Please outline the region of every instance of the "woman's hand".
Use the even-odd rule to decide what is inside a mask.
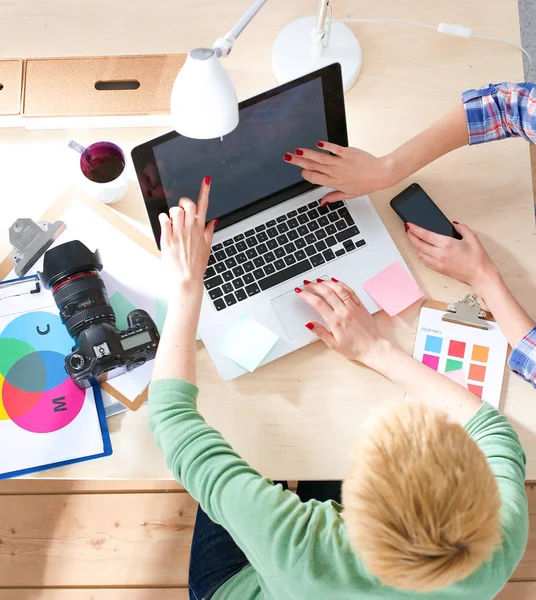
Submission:
[[[211,221],[205,228],[205,222],[209,199],[210,185],[210,178],[206,176],[201,185],[197,205],[191,200],[187,198],[181,198],[178,206],[170,209],[169,216],[165,214],[160,214],[159,219],[161,227],[161,251],[162,259],[170,268],[180,284],[194,284],[202,288],[203,276],[206,269],[210,253],[213,235],[217,220]]]
[[[331,153],[298,148],[294,153],[286,153],[283,157],[285,161],[302,168],[302,177],[311,183],[332,188],[338,190],[327,194],[322,201],[322,205],[333,202],[363,195],[392,186],[397,182],[394,178],[392,163],[389,156],[381,157],[376,157],[369,153],[359,149],[350,147],[346,148],[327,142],[320,141],[317,146]]]
[[[320,315],[330,330],[316,322],[308,323],[305,326],[326,343],[328,347],[338,352],[351,360],[355,360],[370,366],[375,364],[377,355],[388,343],[381,335],[372,317],[366,308],[362,305],[354,291],[346,285],[332,278],[331,282],[319,279],[314,283],[304,281],[305,287],[295,289],[301,298],[315,309]]]
[[[478,292],[483,284],[499,275],[498,270],[475,233],[467,226],[454,222],[455,229],[461,234],[463,239],[459,240],[434,233],[410,223],[406,223],[406,230],[411,243],[418,252],[419,258],[428,266],[436,271],[468,284]]]

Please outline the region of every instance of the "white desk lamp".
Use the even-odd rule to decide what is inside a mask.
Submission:
[[[172,126],[179,133],[190,138],[207,139],[222,137],[235,129],[239,122],[238,101],[231,79],[218,60],[229,54],[236,39],[268,0],[254,0],[248,9],[228,33],[217,40],[212,48],[198,48],[191,51],[174,84],[171,97],[171,110]],[[289,24],[278,36],[273,47],[272,62],[276,78],[281,84],[336,62],[341,64],[345,92],[355,83],[361,69],[362,57],[360,45],[352,31],[340,22],[332,23],[330,0],[320,0],[319,16],[299,19]]]
[[[341,63],[344,89],[345,93],[354,85],[360,73],[362,64],[362,53],[360,45],[354,33],[347,26],[340,22],[332,22],[332,13],[330,0],[320,0],[319,11],[317,17],[308,17],[297,19],[285,27],[278,36],[273,47],[272,56],[272,65],[276,78],[280,84],[336,62]]]
[[[263,6],[267,0],[254,0],[250,7],[227,34],[216,41],[212,49],[206,48],[198,48],[191,51],[184,65],[179,72],[174,84],[171,97],[171,107],[172,126],[179,133],[190,138],[207,139],[222,137],[235,129],[239,120],[236,92],[229,76],[218,59],[229,54],[236,39]]]

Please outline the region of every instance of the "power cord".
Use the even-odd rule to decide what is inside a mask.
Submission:
[[[472,29],[456,25],[441,23],[437,27],[433,25],[425,23],[402,19],[371,19],[348,18],[346,19],[333,19],[337,22],[376,23],[392,23],[405,24],[432,29],[441,33],[467,38],[473,38],[489,40],[504,43],[519,49],[527,57],[527,69],[523,72],[526,80],[532,69],[532,61],[530,53],[522,46],[512,41],[497,37],[477,34],[473,34]]]

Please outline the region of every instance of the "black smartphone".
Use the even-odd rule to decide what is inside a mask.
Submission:
[[[427,194],[419,184],[413,183],[407,188],[390,201],[390,205],[397,214],[405,223],[409,222],[436,233],[458,239],[462,239],[462,237],[456,230],[453,225],[439,208]]]

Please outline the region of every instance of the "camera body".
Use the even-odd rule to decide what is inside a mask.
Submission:
[[[99,274],[103,267],[98,251],[93,253],[79,241],[71,241],[52,248],[45,253],[43,271],[39,276],[45,288],[51,289],[63,323],[76,343],[65,361],[66,371],[79,388],[89,388],[94,382],[106,380],[137,368],[155,357],[160,337],[154,321],[146,311],[139,309],[132,310],[127,317],[128,328],[120,331],[116,326],[116,317],[110,304],[104,283]]]
[[[127,317],[128,329],[120,330],[114,325],[106,323],[91,325],[80,334],[76,341],[76,347],[72,353],[66,357],[66,371],[79,387],[88,388],[94,379],[107,379],[135,369],[150,360],[154,359],[158,345],[159,335],[153,320],[146,311],[138,309],[130,312]]]

